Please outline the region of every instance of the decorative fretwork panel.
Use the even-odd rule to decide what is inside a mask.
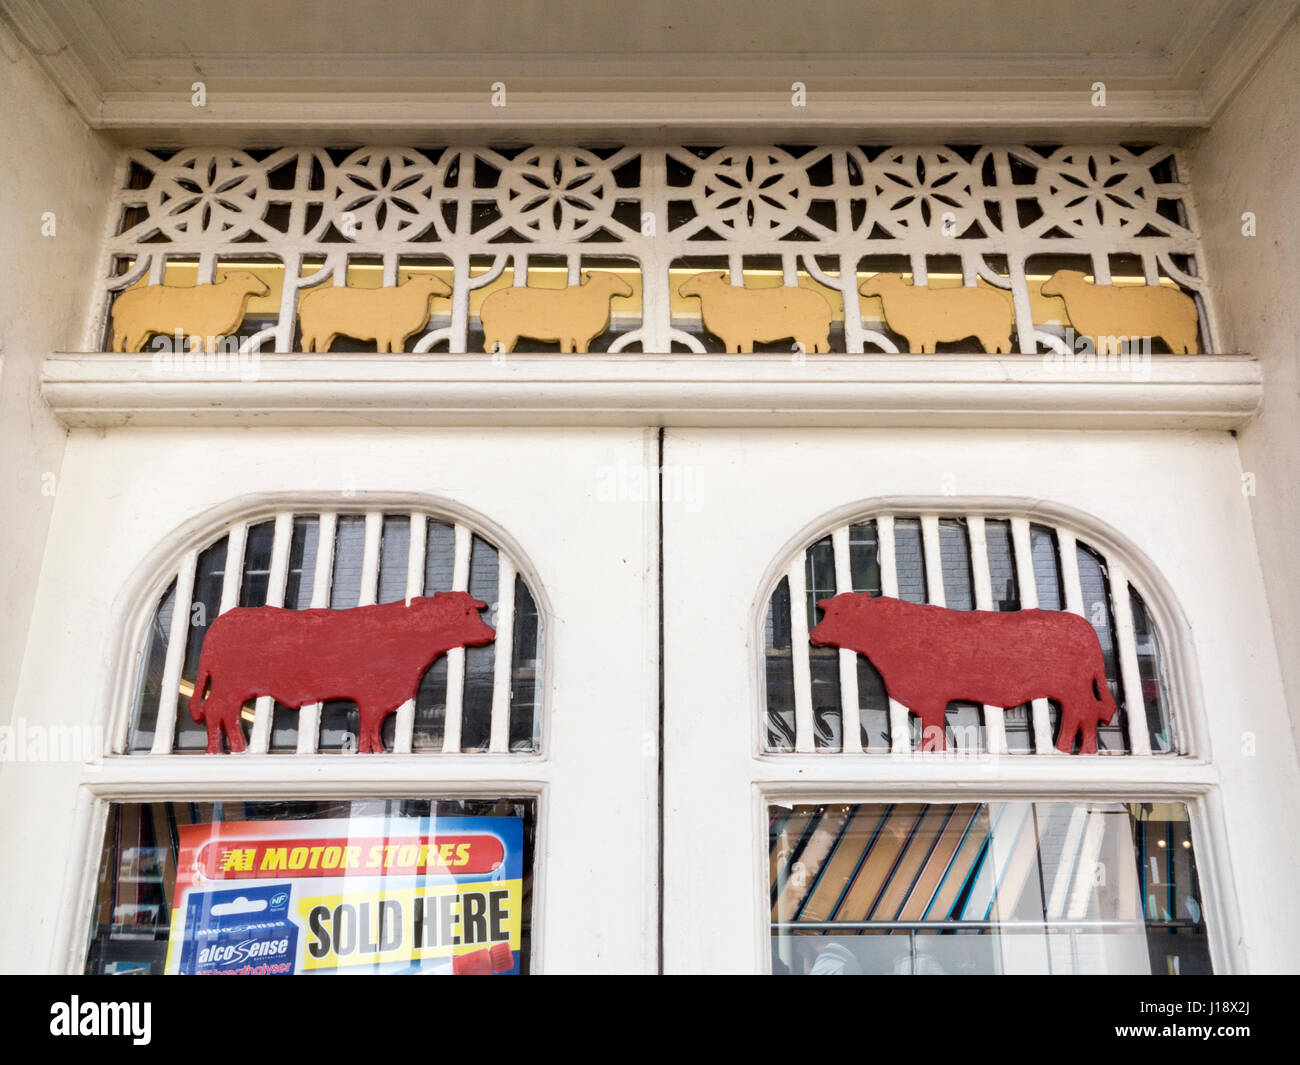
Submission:
[[[565,287],[593,268],[619,273],[634,291],[612,301],[612,323],[592,351],[722,351],[722,344],[702,325],[699,302],[676,291],[688,276],[708,269],[726,272],[732,284],[801,286],[819,292],[832,308],[831,350],[852,353],[908,350],[905,340],[886,326],[879,298],[859,296],[859,282],[878,272],[900,273],[915,284],[983,286],[1010,294],[1016,351],[1064,352],[1070,341],[1065,305],[1039,292],[1043,280],[1058,269],[1077,269],[1099,284],[1166,285],[1191,294],[1199,308],[1200,351],[1217,351],[1193,209],[1178,152],[1169,146],[1017,146],[552,148],[288,148],[272,151],[191,148],[172,153],[125,152],[116,199],[117,225],[107,244],[98,341],[104,338],[113,295],[135,284],[209,283],[233,268],[256,270],[271,290],[251,302],[239,336],[243,350],[298,351],[297,301],[317,285],[391,286],[419,273],[434,273],[453,289],[449,298],[435,300],[428,326],[409,340],[407,351],[482,351],[477,311],[488,291],[510,284]],[[788,339],[755,350],[791,351]],[[969,340],[943,345],[945,350],[972,350]]]

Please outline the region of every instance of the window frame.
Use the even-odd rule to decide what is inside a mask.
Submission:
[[[1189,623],[1162,575],[1136,544],[1091,515],[1069,506],[1016,496],[879,496],[842,505],[805,524],[776,555],[757,586],[749,623],[750,778],[755,971],[771,974],[768,832],[767,806],[785,802],[984,802],[1010,799],[1037,800],[1174,801],[1187,805],[1214,970],[1219,974],[1245,971],[1218,772],[1210,754],[1198,668]],[[1126,578],[1140,594],[1161,642],[1170,714],[1183,753],[1109,756],[966,753],[954,751],[906,752],[774,752],[766,749],[766,681],[764,629],[769,601],[778,584],[814,544],[842,526],[873,520],[881,514],[979,516],[989,519],[1019,517],[1075,532],[1089,545],[1122,563]]]
[[[105,832],[113,802],[428,798],[439,799],[521,797],[535,802],[537,845],[533,868],[533,914],[530,972],[544,972],[548,923],[543,920],[552,818],[550,792],[557,770],[549,745],[554,616],[546,591],[526,553],[507,531],[470,507],[428,493],[358,492],[326,502],[321,493],[270,491],[229,499],[190,518],[151,547],[116,597],[110,619],[113,645],[101,687],[101,719],[105,724],[105,750],[101,759],[86,762],[87,776],[77,788],[67,869],[55,926],[53,964],[57,972],[83,972]],[[433,751],[404,754],[242,754],[221,756],[125,753],[139,662],[152,616],[186,552],[202,549],[232,523],[255,520],[283,511],[419,511],[436,518],[467,525],[511,559],[534,598],[541,627],[538,665],[543,677],[537,693],[539,747],[525,754]]]

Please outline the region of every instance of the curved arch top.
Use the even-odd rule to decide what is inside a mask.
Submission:
[[[757,746],[764,752],[878,753],[959,749],[965,753],[1045,755],[1072,743],[1060,733],[1061,706],[1045,697],[1014,707],[949,702],[944,728],[923,731],[868,656],[837,646],[812,646],[808,635],[825,614],[819,603],[847,591],[964,611],[1066,610],[1086,617],[1095,632],[1118,711],[1099,731],[1101,754],[1197,754],[1201,741],[1190,630],[1175,597],[1151,560],[1123,534],[1082,511],[1041,500],[1011,497],[914,496],[858,500],[820,516],[791,537],[763,577],[752,620],[761,697]]]
[[[129,637],[113,704],[123,712],[114,727],[114,753],[164,755],[219,748],[225,731],[231,751],[309,755],[370,749],[405,754],[424,752],[530,754],[541,749],[545,618],[549,613],[534,570],[513,538],[488,518],[453,502],[415,494],[359,493],[340,499],[293,493],[267,493],[227,501],[192,518],[146,556],[119,602]],[[247,683],[269,689],[247,700],[213,737],[193,717],[204,717],[221,678],[199,669],[204,641],[215,619],[234,608],[312,610],[312,616],[241,613],[236,626],[269,625],[290,647],[290,631],[317,625],[305,648],[336,634],[348,664],[341,673],[357,679],[330,683],[345,690],[320,691],[321,700],[296,706],[302,695],[275,702],[276,685],[260,677]],[[451,648],[426,648],[427,621],[408,611],[414,600],[451,604],[435,597],[452,591],[475,603],[492,632],[476,627],[465,643],[453,631]],[[353,701],[368,675],[386,689],[416,686],[416,696],[395,707],[370,707],[384,722],[381,740]],[[407,645],[399,667],[389,653],[381,670],[368,666],[365,650]],[[271,672],[294,671],[309,651],[287,655]],[[263,657],[255,639],[248,648],[236,641],[237,662]],[[193,693],[201,675],[205,691]]]

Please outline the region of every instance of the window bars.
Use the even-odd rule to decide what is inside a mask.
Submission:
[[[1196,298],[1200,311],[1200,351],[1217,351],[1193,206],[1177,149],[1157,146],[942,146],[796,146],[494,149],[485,147],[238,150],[189,148],[170,153],[127,149],[122,158],[90,349],[104,344],[113,296],[135,283],[210,283],[231,269],[254,269],[271,290],[251,303],[238,338],[242,351],[300,351],[296,309],[301,294],[320,284],[391,285],[426,271],[453,286],[451,298],[435,300],[428,325],[406,344],[410,352],[483,350],[476,310],[488,289],[507,284],[574,285],[590,268],[615,271],[631,284],[633,296],[612,302],[613,322],[592,351],[721,352],[721,342],[702,327],[698,301],[677,294],[682,281],[698,271],[722,270],[734,285],[799,285],[820,292],[832,307],[831,349],[842,353],[897,352],[904,341],[884,323],[878,299],[859,297],[858,282],[875,272],[900,272],[922,285],[987,285],[1011,293],[1019,353],[1071,351],[1063,305],[1037,291],[1055,269],[1077,268],[1101,283],[1173,284]],[[755,348],[790,353],[788,340]],[[369,350],[341,339],[335,350]],[[964,341],[939,350],[970,350]]]
[[[540,734],[540,620],[533,594],[509,557],[463,523],[447,523],[423,512],[368,511],[357,513],[283,511],[262,520],[237,522],[210,544],[187,552],[152,616],[141,653],[126,752],[162,755],[203,751],[206,731],[189,717],[188,703],[195,684],[203,638],[215,617],[234,607],[347,608],[463,590],[488,603],[483,619],[496,630],[496,641],[483,647],[457,647],[438,659],[421,680],[418,695],[385,721],[384,748],[398,754],[433,752],[531,753],[538,749]],[[242,709],[249,753],[317,754],[356,750],[359,716],[354,704],[344,701],[311,704],[294,711],[263,695]]]
[[[1033,608],[1070,611],[1086,618],[1096,631],[1102,650],[1108,684],[1120,710],[1110,724],[1097,729],[1100,753],[1143,755],[1174,753],[1178,750],[1157,634],[1149,610],[1119,558],[1103,555],[1063,525],[1039,523],[1027,516],[929,515],[879,514],[866,521],[839,526],[796,556],[770,596],[764,629],[765,749],[770,752],[904,753],[923,748],[919,724],[904,705],[888,697],[882,679],[867,657],[845,648],[810,646],[808,632],[823,616],[816,602],[850,590],[963,610],[1007,611]],[[952,702],[947,709],[946,749],[966,753],[1053,755],[1059,710],[1045,698],[1026,706],[1003,708]]]

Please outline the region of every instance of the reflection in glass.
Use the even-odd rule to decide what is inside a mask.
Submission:
[[[1055,801],[975,803],[831,803],[769,806],[769,858],[773,972],[780,973],[958,974],[1209,973],[1212,969],[1187,808],[1183,804]]]

